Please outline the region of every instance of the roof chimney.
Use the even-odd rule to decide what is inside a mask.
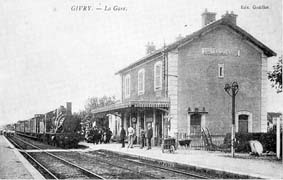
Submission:
[[[146,53],[147,55],[150,54],[156,50],[156,48],[154,44],[153,43],[153,42],[150,43],[149,41],[146,46]]]
[[[228,22],[232,23],[236,25],[237,16],[239,15],[234,14],[232,10],[230,14],[227,10],[226,13],[227,14],[222,15],[222,19],[223,19]]]
[[[202,27],[203,27],[211,23],[212,21],[213,23],[216,19],[215,16],[216,18],[216,13],[206,11],[208,10],[206,8],[205,10],[202,14]]]

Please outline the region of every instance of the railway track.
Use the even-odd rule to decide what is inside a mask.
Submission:
[[[24,155],[43,175],[46,179],[65,179],[69,178],[76,179],[81,178],[86,179],[90,178],[91,179],[104,179],[103,177],[97,174],[77,165],[66,160],[60,157],[48,152],[34,153],[29,153],[25,151],[21,145],[15,141],[15,139],[8,138]],[[28,145],[40,150],[40,148],[25,141],[18,138],[17,140],[23,143],[24,142]]]
[[[43,142],[32,139],[31,138],[16,134],[16,135],[9,137],[9,138],[13,139],[18,142],[19,146],[20,144],[22,148],[26,150],[31,150],[40,148],[41,149],[62,149],[60,148],[55,146],[49,145],[51,144],[43,143]]]
[[[57,152],[60,156],[56,155],[55,156],[56,152],[51,153],[44,151],[38,147],[26,141],[19,138],[14,137],[9,139],[24,155],[27,159],[31,160],[33,165],[48,179],[70,179],[68,178],[76,179],[80,178],[87,179],[85,178],[98,179],[105,179],[105,178],[82,167],[82,166],[86,166],[85,161],[79,161],[83,164],[77,165],[80,163],[77,161],[71,162],[74,158],[66,160],[64,156],[67,156],[68,153]],[[91,163],[91,167],[87,167],[90,169],[97,166],[102,167],[99,169],[96,168],[94,169],[100,171],[100,173],[105,175],[109,179],[118,178],[123,179],[127,178],[127,179],[131,178],[138,179],[152,179],[157,177],[155,176],[120,166],[115,165],[102,161],[98,162],[96,161]],[[28,152],[23,148],[32,149],[37,149],[41,151],[35,152]],[[109,172],[105,172],[105,169],[111,170]],[[108,173],[113,173],[113,175]],[[115,175],[114,170],[116,173]],[[60,170],[60,172],[57,171]]]
[[[35,168],[37,168],[40,173],[47,179],[59,179],[56,176],[40,163],[28,153],[13,139],[10,137],[8,138],[7,138],[13,145],[21,151],[24,157],[30,161]]]
[[[205,174],[190,172],[172,167],[167,167],[151,161],[142,160],[135,157],[118,154],[114,152],[100,150],[86,153],[84,152],[59,152],[61,151],[51,153],[46,151],[42,151],[42,149],[22,139],[14,137],[13,143],[30,161],[47,179],[70,179],[68,178],[76,179],[81,178],[88,179],[86,178],[97,179],[162,179],[166,178],[173,179],[190,179],[195,178],[199,179],[216,178]],[[23,148],[33,149],[37,149],[40,151],[27,151]]]
[[[16,136],[10,136],[12,137],[7,137],[15,146],[16,147],[19,149],[24,150],[29,149],[33,150],[31,149],[39,149],[33,145],[34,144],[28,143],[28,142],[21,139]]]
[[[97,154],[103,158],[100,159],[107,159],[105,158],[112,159],[113,162],[121,161],[121,164],[125,164],[129,165],[129,163],[131,164],[135,164],[136,168],[137,166],[148,167],[146,168],[150,167],[151,170],[150,170],[152,174],[155,174],[155,178],[179,178],[186,179],[190,178],[190,179],[194,178],[201,179],[207,179],[211,177],[204,176],[196,173],[183,171],[159,165],[157,165],[151,162],[147,162],[127,156],[122,158],[121,156],[117,156],[117,154],[108,152],[107,154],[107,151],[94,151],[96,152],[91,152],[95,155],[97,155]],[[165,176],[167,177],[162,176],[163,174],[161,173],[158,177],[158,172],[160,172],[160,171],[165,173]],[[97,156],[96,159],[99,159]]]
[[[79,156],[84,157],[81,159],[83,162],[87,162],[91,164],[95,164],[97,166],[101,166],[111,170],[112,175],[107,174],[107,179],[163,179],[166,177],[161,177],[156,175],[156,174],[148,172],[149,171],[143,171],[145,170],[136,166],[137,165],[132,166],[128,164],[124,164],[118,163],[114,160],[113,162],[111,159],[98,158],[93,156],[89,154],[83,154],[83,155],[78,152],[71,152],[66,155],[70,160],[74,159]]]

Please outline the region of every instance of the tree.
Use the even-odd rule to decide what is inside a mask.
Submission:
[[[79,114],[81,113],[73,113],[72,120],[72,126],[75,127],[74,130],[74,132],[77,132],[81,130],[81,123],[83,119],[82,117],[84,117]]]
[[[85,106],[85,109],[86,113],[91,113],[92,110],[102,107],[114,104],[116,103],[116,99],[115,96],[110,97],[106,96],[104,96],[100,98],[98,97],[94,97],[88,98],[87,103]]]
[[[87,124],[92,122],[94,117],[93,118],[93,114],[90,112],[93,110],[102,107],[114,104],[117,102],[115,96],[105,96],[101,97],[94,97],[88,98],[86,102],[85,109],[80,111],[77,113],[75,113],[75,116],[80,119],[82,124]]]
[[[85,110],[80,110],[79,112],[75,112],[74,111],[73,116],[77,118],[81,121],[84,121],[84,117],[85,118],[87,114]]]
[[[282,91],[282,54],[279,58],[279,59],[276,65],[273,66],[273,71],[269,72],[268,73],[268,78],[271,82],[272,87],[276,89],[277,93],[281,93]]]

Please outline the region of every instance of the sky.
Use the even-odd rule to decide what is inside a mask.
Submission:
[[[237,24],[267,46],[280,55],[282,54],[282,4],[281,0],[158,0],[63,0],[59,1],[53,0],[46,1],[42,0],[0,0],[0,125],[11,123],[31,118],[35,114],[48,112],[68,102],[73,102],[73,113],[83,109],[89,97],[111,96],[115,95],[119,100],[121,93],[121,78],[115,72],[145,56],[145,45],[149,42],[153,42],[159,49],[164,43],[168,44],[174,41],[179,34],[185,36],[201,28],[201,14],[207,7],[208,11],[217,12],[216,19],[220,19],[226,11],[232,11],[238,15]],[[268,85],[268,111],[276,112],[283,111],[283,100],[282,93],[278,94]],[[73,11],[77,6],[90,6],[92,11]],[[272,66],[276,63],[278,57],[268,59],[268,70],[272,70]],[[253,5],[266,5],[269,9],[252,9]],[[124,11],[113,11],[114,6],[124,8]],[[104,10],[105,6],[110,7],[109,11]],[[251,9],[243,9],[243,7],[248,5]],[[97,11],[96,8],[103,8]]]

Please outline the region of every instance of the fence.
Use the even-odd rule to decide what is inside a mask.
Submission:
[[[192,149],[203,150],[207,149],[206,148],[205,142],[202,135],[189,135],[186,133],[176,133],[175,136],[177,139],[177,141],[186,139],[190,139],[191,140],[190,147]],[[211,135],[211,139],[213,144],[217,146],[219,146],[224,143],[224,141],[225,135]]]

